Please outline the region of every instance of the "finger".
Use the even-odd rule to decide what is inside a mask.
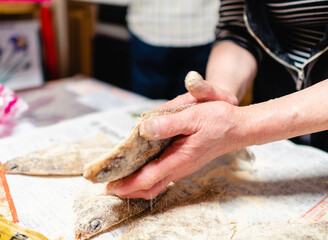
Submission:
[[[238,101],[236,97],[229,93],[213,85],[213,83],[204,80],[201,75],[194,71],[190,71],[186,76],[185,81],[185,85],[188,91],[198,102],[211,101],[225,101],[235,105],[239,104],[238,103]]]
[[[196,105],[177,113],[159,116],[155,116],[144,120],[140,125],[139,130],[140,135],[145,138],[151,140],[155,140],[168,138],[180,135],[190,135],[196,132],[199,128],[199,119],[197,115],[197,109],[195,109],[201,105]]]
[[[155,108],[156,109],[169,108],[192,103],[210,101],[225,101],[230,103],[234,105],[238,105],[238,100],[235,96],[220,88],[216,86],[211,82],[205,81],[200,74],[194,71],[190,71],[186,76],[185,81],[185,86],[188,91],[187,93],[180,95],[173,99]]]
[[[206,82],[205,81],[202,77],[201,75],[194,71],[190,71],[186,76],[185,81],[185,86],[188,91],[193,97],[199,101],[206,101],[208,98],[209,93],[213,93],[211,85]]]
[[[159,195],[167,190],[169,185],[171,181],[170,182],[169,178],[165,178],[157,183],[149,189],[145,190],[141,190],[126,194],[127,195],[118,195],[119,197],[124,198],[138,198],[149,199],[153,199]]]
[[[114,194],[122,196],[129,194],[133,192],[146,190],[150,189],[157,183],[161,181],[167,177],[161,169],[156,167],[161,160],[157,159],[152,161],[135,173],[117,181],[111,182],[106,185],[107,194]]]
[[[190,156],[193,154],[188,151],[181,149],[181,146],[190,145],[188,142],[188,138],[184,137],[185,138],[178,139],[168,148],[164,151],[160,158],[150,162],[146,165],[140,170],[136,173],[125,178],[119,181],[114,182],[107,184],[107,194],[115,194],[121,196],[127,196],[131,197],[133,192],[137,192],[132,196],[136,196],[143,193],[145,194],[154,193],[145,191],[153,188],[157,183],[162,181],[164,185],[165,185],[174,179],[175,181],[199,169],[198,163],[193,163],[189,162]],[[157,186],[154,188],[158,190]],[[155,190],[150,190],[156,192]]]

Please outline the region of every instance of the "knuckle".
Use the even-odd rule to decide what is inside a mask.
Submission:
[[[179,130],[180,134],[187,135],[189,135],[195,132],[195,121],[197,121],[197,112],[192,109],[189,108],[189,109],[184,110],[178,118],[178,115],[172,125],[176,128],[177,128],[181,129]]]

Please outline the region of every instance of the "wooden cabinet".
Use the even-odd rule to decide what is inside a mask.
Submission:
[[[69,49],[69,67],[70,65],[69,71],[70,75],[79,73],[85,75],[91,76],[93,72],[92,60],[93,58],[93,49],[94,27],[95,23],[96,13],[97,6],[91,3],[86,2],[72,1],[68,1],[67,11],[68,25]]]
[[[38,15],[39,5],[31,3],[19,3],[21,4],[15,3],[6,3],[0,2],[0,20],[7,20],[28,19],[33,19],[38,17]]]

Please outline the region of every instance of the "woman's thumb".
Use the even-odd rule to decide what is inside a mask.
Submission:
[[[234,105],[238,105],[238,101],[236,97],[229,93],[223,90],[212,85],[212,83],[204,80],[200,74],[194,71],[190,71],[186,76],[185,81],[185,86],[188,91],[198,102],[213,101],[225,101],[230,103]]]
[[[157,116],[151,117],[144,120],[140,123],[139,132],[141,136],[147,138],[145,139],[154,140],[163,139],[180,135],[188,135],[193,134],[195,130],[193,126],[193,122],[191,118],[190,120],[191,115],[189,109],[176,113],[167,115]]]

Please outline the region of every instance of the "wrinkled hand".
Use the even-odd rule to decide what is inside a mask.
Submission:
[[[116,182],[108,184],[108,190],[111,194],[115,194],[124,198],[141,198],[150,199],[155,197],[166,189],[166,187],[171,181],[176,182],[182,178],[198,170],[214,158],[223,154],[243,147],[242,137],[243,131],[240,123],[246,122],[242,111],[238,111],[239,107],[234,106],[228,103],[216,101],[217,102],[209,102],[196,105],[176,114],[154,117],[144,122],[141,126],[140,133],[146,138],[155,140],[179,135],[172,144],[164,152],[159,158],[152,161],[146,165],[136,173]]]
[[[239,136],[240,127],[238,123],[242,121],[243,116],[236,111],[240,108],[233,106],[238,103],[236,97],[230,93],[214,86],[210,83],[204,81],[202,85],[206,91],[203,91],[204,94],[193,94],[192,90],[158,107],[163,108],[171,107],[198,102],[206,102],[194,106],[175,114],[153,117],[145,121],[140,127],[140,134],[147,139],[153,140],[166,138],[177,136],[172,144],[163,153],[159,158],[150,162],[137,172],[123,179],[107,184],[107,190],[109,194],[115,194],[123,198],[139,198],[152,199],[162,192],[166,190],[167,185],[171,182],[177,182],[182,178],[200,169],[207,163],[216,157],[225,153],[238,149],[240,142],[235,139]]]

